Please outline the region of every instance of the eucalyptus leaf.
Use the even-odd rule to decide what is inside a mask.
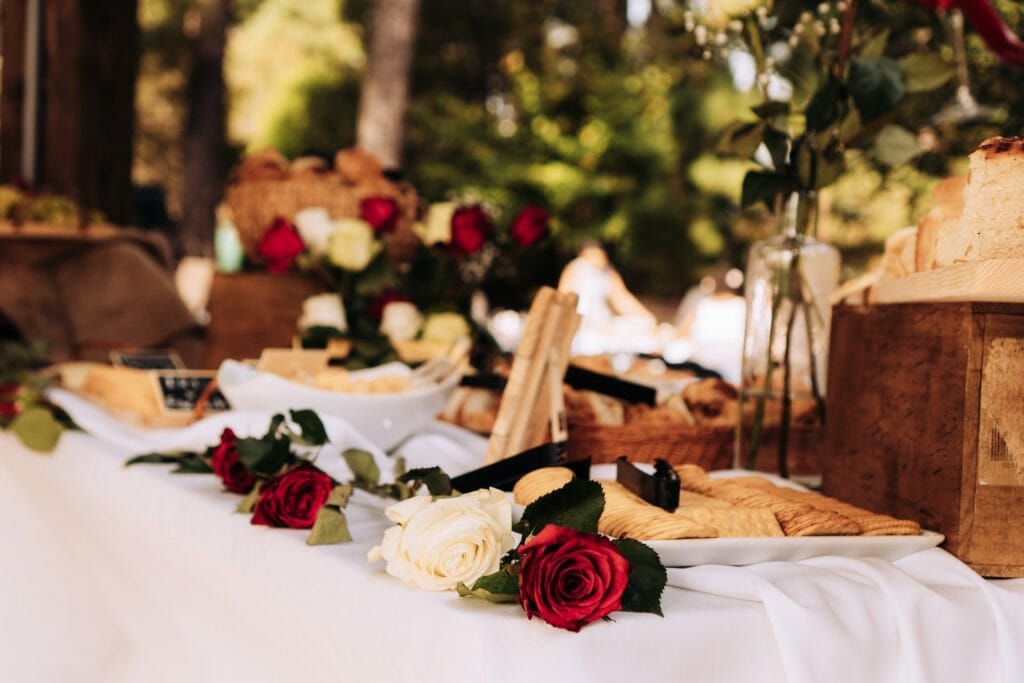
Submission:
[[[605,502],[603,490],[598,482],[574,478],[562,487],[539,498],[525,508],[520,522],[516,525],[515,530],[520,531],[525,537],[535,534],[548,524],[553,524],[585,532],[596,533],[598,529],[598,521],[604,509]]]
[[[319,416],[313,410],[307,409],[289,410],[291,420],[297,424],[301,431],[301,437],[303,441],[310,445],[319,446],[327,443],[328,439],[325,428]]]
[[[882,163],[894,168],[906,163],[923,152],[915,135],[906,129],[896,125],[892,124],[883,127],[876,137],[872,150],[873,156]]]
[[[353,488],[350,484],[339,484],[333,488],[325,504],[334,506],[340,508],[344,508],[347,504],[351,496]]]
[[[421,482],[426,485],[429,492],[432,496],[448,496],[452,494],[453,490],[450,477],[438,466],[425,468],[414,468],[401,475],[398,479],[401,482]]]
[[[10,423],[9,427],[27,448],[40,452],[50,452],[55,448],[63,431],[63,427],[46,408],[35,406],[26,409],[22,412]]]
[[[518,598],[518,583],[516,578],[506,571],[500,570],[492,574],[479,578],[471,588],[461,581],[457,586],[457,591],[460,597],[473,597],[497,603],[515,602]]]
[[[754,205],[759,202],[763,202],[768,209],[773,209],[776,196],[780,194],[786,196],[797,189],[796,184],[792,178],[781,173],[761,171],[749,171],[743,179],[741,207],[746,208]]]
[[[252,512],[258,499],[262,483],[261,481],[257,481],[253,488],[239,504],[236,509],[236,512],[247,514]]]
[[[912,93],[928,92],[943,86],[955,76],[955,66],[947,62],[937,53],[927,52],[929,53],[913,53],[901,59],[899,63],[902,70],[907,92]]]
[[[851,60],[849,86],[852,97],[864,121],[869,121],[892,111],[907,93],[903,81],[903,75],[899,62],[886,56],[868,59],[855,59]]]
[[[380,476],[380,471],[371,453],[360,449],[348,449],[341,454],[348,466],[352,471],[358,481],[364,484],[370,485],[374,485],[378,484]]]
[[[760,145],[766,125],[762,122],[746,122],[740,121],[732,124],[723,131],[719,138],[716,150],[719,154],[733,155],[742,158],[750,158]]]
[[[626,611],[652,613],[662,615],[660,600],[667,581],[667,573],[658,556],[650,547],[636,540],[622,538],[613,541],[619,551],[629,561],[630,566],[626,590],[623,596],[621,610]]]
[[[323,505],[320,510],[315,522],[306,541],[307,545],[320,545],[346,543],[352,540],[344,513],[332,505]]]

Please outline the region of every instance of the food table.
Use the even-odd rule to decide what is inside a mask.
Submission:
[[[6,522],[0,536],[0,678],[13,681],[438,680],[619,680],[639,674],[649,680],[843,680],[902,681],[1021,680],[1024,671],[1024,580],[984,581],[942,550],[923,551],[893,563],[832,557],[740,567],[671,568],[662,604],[665,617],[622,612],[573,634],[524,617],[519,607],[409,589],[364,558],[388,524],[381,511],[388,503],[357,491],[346,511],[355,542],[345,545],[307,547],[304,532],[251,526],[245,516],[230,514],[239,498],[223,492],[216,476],[168,474],[166,467],[123,467],[132,450],[129,436],[104,439],[72,431],[49,456],[28,451],[11,434],[0,434],[0,512]],[[481,445],[437,424],[402,447],[412,467],[435,461],[456,473],[472,467],[472,451]],[[331,440],[364,446],[357,432],[335,428]]]

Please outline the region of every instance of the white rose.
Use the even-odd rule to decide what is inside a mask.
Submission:
[[[391,339],[398,342],[407,341],[415,338],[423,323],[423,317],[414,304],[408,302],[394,301],[385,305],[382,312],[380,331]]]
[[[460,338],[469,336],[471,331],[469,324],[463,316],[458,313],[448,312],[430,314],[424,323],[422,336],[424,340],[445,343],[450,343]]]
[[[457,207],[455,202],[431,203],[425,221],[414,224],[413,231],[428,246],[440,243],[444,244],[451,241],[451,221]]]
[[[461,582],[471,586],[481,577],[497,571],[503,555],[514,546],[511,524],[511,506],[505,493],[493,488],[450,498],[433,500],[425,496],[417,496],[393,505],[386,510],[386,515],[398,525],[386,530],[380,546],[375,547],[368,552],[368,561],[387,560],[386,571],[411,586],[426,590],[453,590]]]
[[[302,314],[298,323],[299,330],[304,330],[318,326],[334,328],[342,332],[347,331],[347,326],[344,306],[341,297],[337,294],[326,293],[309,297],[302,302]]]
[[[369,264],[380,249],[380,245],[376,241],[373,229],[366,221],[356,218],[347,218],[334,221],[334,229],[330,236],[327,249],[327,256],[330,262],[346,270],[357,272],[363,270]]]
[[[319,256],[326,252],[330,236],[336,228],[325,209],[317,207],[300,210],[294,217],[294,223],[303,241],[308,247],[312,255]]]

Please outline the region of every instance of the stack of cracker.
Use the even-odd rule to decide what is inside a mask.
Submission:
[[[765,478],[755,476],[729,479],[712,479],[700,466],[683,465],[676,468],[681,481],[680,507],[674,512],[668,512],[646,502],[615,481],[600,481],[605,495],[605,508],[598,525],[600,533],[643,540],[665,540],[698,538],[865,535],[916,535],[921,533],[920,526],[915,522],[873,513],[820,494],[775,486]],[[574,475],[566,468],[552,467],[537,470],[523,477],[514,487],[516,502],[526,505],[566,484]]]

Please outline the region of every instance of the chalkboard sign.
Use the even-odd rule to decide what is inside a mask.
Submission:
[[[179,371],[177,372],[161,372],[156,374],[156,379],[164,410],[170,412],[191,411],[195,409],[197,403],[208,385],[215,377],[215,373],[198,371]],[[206,411],[222,411],[230,409],[228,402],[221,392],[215,389],[212,393],[206,405]]]
[[[130,351],[110,351],[110,357],[113,365],[143,370],[179,370],[184,369],[184,365],[178,353],[173,350],[134,350]]]

